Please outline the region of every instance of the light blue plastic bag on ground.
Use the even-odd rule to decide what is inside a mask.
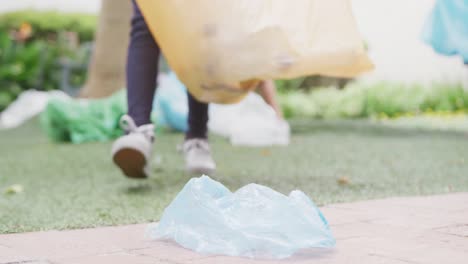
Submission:
[[[154,239],[172,240],[184,247],[200,253],[257,258],[271,258],[280,259],[289,257],[301,249],[316,248],[327,248],[335,246],[335,241],[326,220],[320,211],[308,197],[302,191],[293,191],[288,197],[265,186],[250,184],[233,193],[220,183],[206,176],[191,179],[170,205],[166,208],[159,224],[149,228],[149,236]]]
[[[432,46],[435,51],[441,54],[450,56],[459,54],[463,59],[465,64],[468,64],[468,0],[438,0],[432,12],[429,17],[423,30],[423,40],[427,43]]]

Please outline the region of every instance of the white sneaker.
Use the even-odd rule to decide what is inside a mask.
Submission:
[[[128,134],[121,137],[114,142],[112,149],[112,155],[114,163],[121,169],[126,176],[138,179],[147,178],[150,173],[150,162],[152,154],[154,137],[154,125],[150,124],[137,127],[133,119],[130,116],[126,115],[121,118],[120,123],[121,126]]]
[[[210,145],[206,139],[191,139],[185,141],[183,145],[183,152],[185,157],[186,167],[187,172],[191,174],[204,174],[209,175],[213,173],[216,169],[216,165],[211,155]]]

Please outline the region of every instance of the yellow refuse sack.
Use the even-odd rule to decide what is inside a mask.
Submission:
[[[259,80],[270,79],[285,79],[317,74],[340,77],[352,77],[374,68],[365,51],[363,41],[358,31],[349,0],[137,0],[145,19],[171,67],[194,96],[201,101],[219,103],[237,103],[252,89],[256,88]]]

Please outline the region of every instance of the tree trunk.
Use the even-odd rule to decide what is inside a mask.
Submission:
[[[80,97],[93,98],[100,98],[108,96],[125,87],[125,67],[130,27],[131,9],[131,1],[127,0],[102,0],[102,5],[99,20],[98,28],[96,34],[93,54],[88,71],[88,78],[85,85],[80,92]]]

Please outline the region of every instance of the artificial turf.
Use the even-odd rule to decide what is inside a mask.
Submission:
[[[212,146],[218,165],[218,173],[212,177],[234,190],[251,182],[266,185],[287,194],[294,189],[302,189],[319,205],[396,196],[425,195],[463,191],[468,191],[468,135],[461,133],[446,133],[377,127],[365,121],[322,121],[296,120],[291,123],[294,132],[290,146],[266,148],[233,147],[225,139],[211,136]],[[51,143],[40,130],[38,120],[33,120],[20,128],[0,133],[0,216],[0,233],[9,233],[41,230],[78,228],[148,222],[158,220],[163,210],[191,177],[183,172],[183,159],[175,147],[184,138],[179,134],[163,134],[157,137],[155,149],[153,177],[144,181],[127,180],[113,165],[109,154],[111,143],[98,143],[78,145]],[[14,184],[23,186],[23,193],[9,194],[2,191]]]

